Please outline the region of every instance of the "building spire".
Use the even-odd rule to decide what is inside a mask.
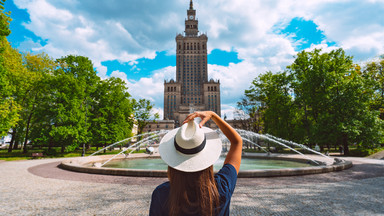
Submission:
[[[193,2],[194,1],[190,0],[190,8],[188,9],[193,10]]]

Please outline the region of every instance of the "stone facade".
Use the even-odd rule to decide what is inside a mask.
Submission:
[[[166,130],[170,130],[174,129],[174,126],[175,124],[173,120],[161,120],[157,121],[152,121],[148,122],[148,125],[143,129],[143,133],[151,132],[155,131]]]
[[[196,18],[196,11],[193,7],[193,2],[191,0],[189,9],[187,11],[187,18],[185,21],[185,29],[184,34],[178,34],[176,37],[176,80],[172,79],[164,82],[164,120],[174,120],[175,124],[175,128],[179,126],[189,113],[194,111],[211,110],[220,115],[221,111],[220,103],[220,82],[212,79],[208,80],[207,51],[207,44],[208,38],[206,34],[200,34],[198,28],[198,21]]]

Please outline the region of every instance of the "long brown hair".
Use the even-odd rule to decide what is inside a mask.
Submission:
[[[169,211],[170,216],[182,215],[182,213],[191,214],[197,214],[207,216],[211,216],[216,214],[215,208],[219,207],[219,195],[214,177],[213,166],[211,166],[206,169],[196,172],[183,172],[175,169],[171,167],[168,167],[168,177],[170,181],[170,192],[168,201]]]

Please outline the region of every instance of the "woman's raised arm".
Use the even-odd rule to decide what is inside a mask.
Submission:
[[[215,113],[211,111],[203,111],[201,112],[196,112],[188,115],[186,119],[184,120],[183,124],[188,122],[192,120],[197,117],[200,117],[202,120],[199,125],[201,127],[210,119],[212,119],[228,139],[229,140],[231,144],[230,149],[228,153],[224,162],[224,164],[230,164],[234,166],[238,174],[241,162],[242,146],[242,139],[238,133],[226,122],[222,119]]]

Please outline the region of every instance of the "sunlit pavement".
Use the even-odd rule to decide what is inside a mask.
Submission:
[[[167,180],[163,178],[143,178],[97,175],[72,172],[56,168],[61,159],[44,159],[9,162],[0,162],[0,215],[148,215],[151,193],[156,186]],[[339,172],[302,176],[270,178],[238,179],[237,186],[231,202],[231,215],[384,215],[384,161],[360,158],[346,158],[353,162],[354,166],[350,169]]]

